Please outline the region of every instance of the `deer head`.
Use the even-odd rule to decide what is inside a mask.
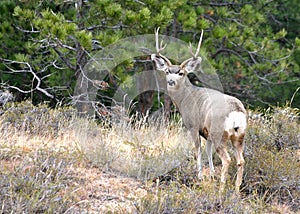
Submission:
[[[189,50],[192,55],[192,57],[186,60],[179,65],[173,65],[169,59],[161,54],[161,51],[165,49],[166,45],[163,46],[163,41],[159,42],[158,36],[159,28],[155,30],[156,50],[156,54],[151,54],[151,58],[154,62],[157,70],[163,71],[166,75],[167,84],[169,90],[172,89],[176,89],[185,82],[185,77],[186,77],[188,73],[196,71],[200,64],[202,60],[202,58],[197,56],[199,55],[203,34],[203,30],[202,30],[200,38],[197,49],[195,53],[194,52],[193,54],[191,42],[189,45]]]

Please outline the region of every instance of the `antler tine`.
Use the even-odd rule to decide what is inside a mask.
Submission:
[[[163,47],[163,39],[160,44],[160,51],[164,50],[166,48],[167,44],[166,43]]]
[[[202,43],[203,33],[204,32],[203,29],[202,29],[200,38],[198,44],[198,46],[196,52],[194,56],[194,58],[196,58],[200,51],[201,43]]]
[[[163,39],[159,44],[159,37],[158,39],[159,33],[159,28],[160,30],[159,26],[155,31],[155,35],[156,47],[157,54],[160,55],[160,52],[165,49],[167,45],[165,44],[163,47]]]
[[[189,43],[189,47],[188,45],[189,51],[193,57],[194,59],[196,57],[194,53],[193,52],[192,45],[190,41]]]
[[[192,45],[190,42],[188,47],[190,52],[192,54],[193,58],[197,58],[198,54],[199,54],[202,41],[203,35],[203,30],[202,30],[200,38],[198,44],[195,54],[194,52],[193,54]]]
[[[166,43],[163,47],[163,42],[162,40],[160,44],[159,41],[158,34],[159,30],[159,26],[155,31],[155,35],[156,47],[156,53],[157,51],[156,55],[163,59],[166,63],[168,66],[172,65],[172,64],[168,58],[160,54],[160,52],[166,48],[167,44]]]
[[[159,26],[156,30],[155,28],[155,35],[156,49],[157,53],[159,53],[159,42],[158,38]]]

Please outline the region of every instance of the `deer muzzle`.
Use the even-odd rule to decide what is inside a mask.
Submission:
[[[175,85],[175,81],[173,80],[169,80],[167,81],[169,86],[174,86]]]

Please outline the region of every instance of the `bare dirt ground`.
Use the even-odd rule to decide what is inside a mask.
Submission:
[[[137,213],[137,203],[143,197],[147,194],[147,189],[143,183],[135,179],[126,177],[109,172],[102,172],[97,168],[74,168],[72,174],[78,179],[78,183],[73,184],[78,187],[76,191],[79,191],[75,194],[79,197],[79,201],[76,206],[78,207],[73,210],[81,210],[83,208],[88,213],[102,213],[110,211],[120,213]]]

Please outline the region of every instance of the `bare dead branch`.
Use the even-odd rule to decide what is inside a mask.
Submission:
[[[31,23],[31,28],[33,29],[29,30],[26,30],[16,25],[14,25],[15,28],[20,31],[24,33],[40,33],[40,31],[36,30],[34,30],[34,28],[32,24]]]
[[[231,49],[220,47],[222,48],[220,48],[213,54],[211,56],[213,59],[217,57],[217,55],[218,55],[223,52],[225,52],[233,54],[240,58],[249,68],[251,65],[247,60],[236,51]]]
[[[56,37],[55,42],[57,42],[58,46],[63,47],[61,48],[65,48],[72,51],[76,51],[76,48],[74,48],[70,46],[64,44],[57,38]],[[55,48],[57,46],[56,44]]]
[[[34,92],[35,90],[39,91],[48,97],[52,99],[54,99],[54,95],[50,94],[47,90],[42,88],[41,86],[42,82],[42,77],[41,79],[33,69],[31,65],[27,62],[21,62],[13,60],[4,59],[0,58],[0,62],[1,60],[5,65],[8,70],[12,73],[29,73],[33,76],[32,81],[33,83],[36,79],[37,83],[34,88],[32,88],[29,90],[24,90],[18,87],[9,85],[8,88],[11,88],[16,90],[22,93],[26,94]],[[9,66],[10,65],[14,65],[12,64],[22,65],[26,67],[27,69],[16,70]]]
[[[207,7],[207,5],[213,7],[221,7],[230,6],[241,5],[241,3],[231,2],[224,2],[220,3],[216,2],[209,2],[208,4],[206,3],[195,3],[192,5],[197,6],[201,6],[202,4],[202,6],[206,5]]]
[[[71,69],[75,71],[76,70],[76,66],[72,65],[71,63],[63,53],[58,50],[58,48],[54,47],[53,46],[54,51],[58,54],[61,60]]]

